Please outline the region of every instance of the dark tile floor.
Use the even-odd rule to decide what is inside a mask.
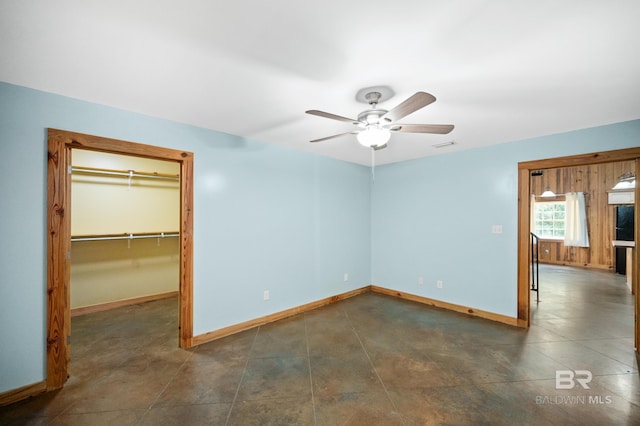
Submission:
[[[120,425],[197,424],[230,425],[312,425],[533,424],[640,424],[640,384],[637,359],[633,350],[633,302],[622,277],[606,272],[588,272],[582,269],[545,266],[541,272],[541,304],[532,303],[532,326],[528,331],[377,294],[370,293],[187,350],[177,349],[177,301],[166,300],[73,318],[72,327],[73,344],[71,378],[62,390],[0,408],[0,424]],[[588,388],[556,389],[556,370],[589,370],[593,376]]]

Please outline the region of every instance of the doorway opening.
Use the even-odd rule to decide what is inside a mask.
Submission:
[[[535,336],[545,336],[540,340],[558,342],[564,348],[585,346],[585,354],[594,351],[631,368],[636,368],[637,364],[634,348],[634,296],[627,287],[625,277],[609,270],[546,263],[540,265],[541,294],[539,303],[534,300],[531,306],[531,330]]]
[[[522,327],[529,327],[531,319],[530,298],[530,246],[531,182],[530,177],[532,172],[540,170],[567,167],[582,166],[623,161],[635,161],[635,170],[640,170],[640,147],[620,150],[533,161],[519,163],[518,168],[518,264],[518,325]],[[637,265],[640,265],[638,251],[634,249],[632,258],[633,272],[631,277],[632,289],[636,289],[639,275]],[[638,340],[640,333],[640,327],[637,320],[634,326],[634,336],[636,352],[638,349]],[[638,303],[637,291],[634,291],[634,312],[638,312]],[[636,228],[634,235],[636,241],[640,241],[640,231]],[[635,189],[635,203],[637,203],[640,186]],[[637,207],[634,220],[638,222]]]
[[[71,196],[71,149],[79,149],[174,162],[179,165],[180,205],[179,210],[179,283],[178,287],[179,313],[178,341],[181,348],[193,347],[193,239],[192,235],[193,225],[193,153],[54,129],[48,129],[48,157],[47,246],[47,322],[46,389],[53,390],[62,387],[68,378],[70,359],[70,306]]]
[[[165,298],[177,299],[179,276],[179,163],[175,162],[72,148],[71,221],[71,264],[70,293],[72,317]]]

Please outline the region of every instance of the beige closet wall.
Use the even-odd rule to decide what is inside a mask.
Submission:
[[[145,239],[72,242],[71,265],[71,309],[81,308],[177,291],[179,280],[179,237]],[[177,232],[179,227],[179,185],[177,181],[153,179],[121,177],[73,172],[72,176],[71,207],[72,237]],[[179,175],[179,167],[177,163],[81,150],[72,150],[72,166]]]

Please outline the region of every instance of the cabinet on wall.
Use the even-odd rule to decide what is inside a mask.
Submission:
[[[176,293],[179,283],[179,167],[177,163],[73,149],[72,154],[71,227],[72,241],[71,264],[71,311],[98,310],[100,306],[106,306]]]
[[[608,203],[616,205],[623,205],[627,204],[629,205],[634,204],[635,200],[635,191],[609,191],[608,194]]]

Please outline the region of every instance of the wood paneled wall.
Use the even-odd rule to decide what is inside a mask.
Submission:
[[[615,205],[609,205],[607,192],[615,185],[622,174],[635,172],[634,161],[623,161],[585,166],[550,169],[542,170],[543,174],[539,176],[531,176],[531,189],[533,194],[539,195],[548,187],[557,194],[563,194],[569,192],[585,192],[585,197],[590,248],[574,247],[565,247],[562,241],[552,240],[540,240],[540,262],[547,263],[608,269],[615,268],[615,256],[612,241],[615,236]]]

